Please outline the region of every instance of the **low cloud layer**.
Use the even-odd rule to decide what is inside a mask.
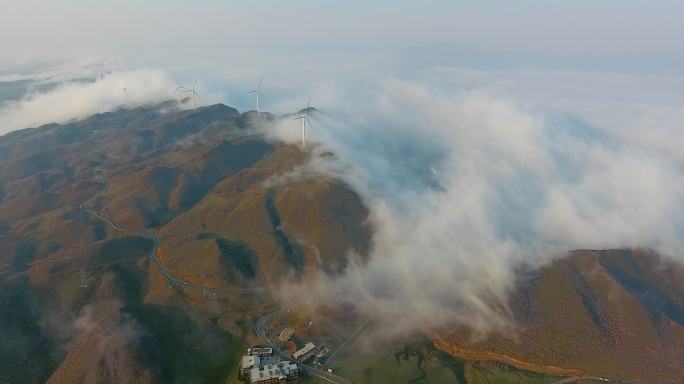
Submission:
[[[80,119],[98,113],[125,107],[129,108],[176,98],[172,91],[177,87],[173,77],[160,70],[136,70],[105,72],[106,68],[93,67],[95,78],[79,77],[72,74],[73,79],[65,79],[63,71],[53,74],[50,78],[57,78],[58,84],[44,91],[38,90],[30,92],[20,99],[0,104],[0,135],[19,129],[38,126],[47,123],[57,122],[62,123],[74,119]],[[204,94],[200,84],[199,92],[202,96],[196,100],[199,106],[209,101],[216,100],[217,96]],[[183,106],[187,109],[193,105],[190,101]],[[29,80],[34,78],[28,75],[24,79]],[[94,75],[92,69],[86,75]],[[182,84],[190,88],[193,84]],[[46,81],[40,77],[37,81]],[[182,98],[189,97],[187,93]]]
[[[318,303],[345,299],[367,318],[383,316],[393,319],[393,331],[404,332],[461,323],[483,332],[510,326],[506,299],[520,277],[515,272],[522,267],[539,267],[567,251],[582,248],[651,247],[671,257],[684,259],[684,158],[680,149],[684,146],[684,98],[668,90],[672,84],[683,84],[682,78],[552,72],[491,73],[459,68],[432,68],[412,75],[410,80],[379,76],[377,72],[345,72],[343,82],[325,68],[305,74],[280,73],[264,81],[265,109],[278,113],[293,112],[305,105],[308,97],[326,114],[313,112],[309,139],[316,154],[332,150],[337,156],[315,156],[308,169],[298,169],[296,175],[280,175],[276,182],[323,172],[345,180],[365,198],[375,230],[370,261],[365,265],[352,264],[344,275],[317,282],[315,287],[294,286],[284,292],[285,301],[296,295]],[[49,92],[33,94],[0,108],[0,133],[29,125],[84,117],[92,113],[170,99],[176,83],[163,71],[116,71],[88,83],[66,82]],[[220,92],[247,103],[253,79],[239,78],[237,68],[222,78],[204,80],[204,84],[244,84]],[[271,138],[296,143],[301,141],[300,122],[283,118],[265,131]],[[204,105],[220,98],[202,95]],[[129,89],[124,100],[121,88]],[[649,92],[634,92],[635,87]]]
[[[660,105],[642,105],[641,109],[627,110],[610,100],[596,104],[592,115],[584,116],[577,110],[559,110],[542,103],[513,99],[485,87],[446,91],[415,81],[387,80],[367,91],[337,96],[346,101],[328,117],[314,118],[311,140],[318,142],[314,152],[333,151],[338,156],[315,158],[311,165],[315,170],[340,177],[362,194],[369,207],[376,232],[368,265],[353,265],[344,276],[317,281],[315,288],[295,286],[284,294],[286,301],[299,296],[322,303],[343,298],[368,317],[383,316],[392,320],[392,331],[401,333],[463,323],[476,331],[485,332],[511,326],[506,299],[520,277],[514,272],[523,267],[537,268],[569,250],[588,248],[651,247],[673,258],[684,259],[684,163],[679,155],[662,148],[681,139],[682,125],[672,121],[671,108]],[[299,123],[284,121],[271,128],[269,132],[284,141],[299,142]],[[638,115],[623,131],[614,125],[626,114]]]

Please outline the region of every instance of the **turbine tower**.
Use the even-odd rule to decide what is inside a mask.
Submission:
[[[192,89],[185,89],[184,92],[190,92],[192,96],[193,105],[193,109],[196,109],[196,103],[195,96],[199,97],[199,95],[196,91],[196,88],[197,80],[195,80],[193,85]]]
[[[310,103],[310,99],[304,112],[304,113],[296,117],[295,116],[295,120],[301,119],[302,121],[302,146],[305,147],[306,145],[306,126],[308,122],[310,128],[313,128],[310,121],[309,117]]]
[[[180,85],[177,79],[178,78],[174,78],[177,86],[176,89],[174,89],[173,93],[176,93],[177,95],[178,104],[181,104],[181,101],[182,93],[188,91],[188,89]]]
[[[261,89],[263,78],[260,78],[260,80],[257,89],[248,92],[251,93],[255,93],[256,95],[256,108],[257,114],[259,117],[260,113],[260,97],[262,96]]]

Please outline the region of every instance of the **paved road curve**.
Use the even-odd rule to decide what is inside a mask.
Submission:
[[[153,250],[150,252],[149,257],[157,267],[170,285],[185,287],[202,293],[202,294],[215,296],[252,293],[257,291],[261,291],[262,287],[255,287],[238,289],[234,288],[207,288],[192,282],[173,275],[164,265],[159,259],[159,245],[162,239],[152,231],[144,229],[126,228],[119,226],[111,219],[102,215],[98,212],[85,207],[86,200],[79,205],[79,209],[91,214],[104,221],[113,229],[130,233],[136,236],[153,239],[154,243]],[[98,176],[105,192],[107,181],[102,177]]]

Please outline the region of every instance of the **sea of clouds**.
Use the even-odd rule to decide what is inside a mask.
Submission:
[[[311,96],[313,105],[326,113],[313,113],[309,149],[318,154],[333,152],[335,156],[314,156],[309,171],[335,176],[352,186],[368,205],[374,233],[370,259],[366,264],[351,264],[344,275],[282,290],[284,301],[303,294],[314,304],[343,299],[368,318],[391,317],[394,331],[401,333],[461,323],[481,333],[510,326],[506,299],[519,280],[518,270],[540,267],[569,250],[588,248],[650,247],[674,259],[684,260],[684,152],[684,98],[671,89],[684,86],[680,77],[538,70],[491,72],[454,68],[428,68],[406,76],[348,71],[342,79],[329,72],[300,74],[272,73],[277,91],[269,94],[269,78],[264,79],[265,108],[280,114],[299,110]],[[132,107],[173,98],[174,76],[163,70],[116,70],[88,81],[65,81],[45,92],[33,91],[0,106],[0,133],[46,122],[62,122],[121,107]],[[205,105],[215,100],[245,100],[252,79],[240,79],[239,70],[224,78],[218,70],[213,78],[200,79],[210,95],[201,99]],[[287,118],[264,127],[262,133],[273,139],[294,143],[301,141],[300,123]],[[218,89],[211,84],[245,84],[244,89]]]

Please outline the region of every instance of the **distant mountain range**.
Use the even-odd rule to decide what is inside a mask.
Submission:
[[[312,155],[296,146],[268,141],[250,129],[257,116],[220,104],[190,110],[176,111],[175,102],[98,114],[81,121],[15,131],[0,137],[0,383],[67,382],[91,383],[222,382],[233,374],[240,352],[250,341],[250,322],[276,303],[267,295],[242,295],[239,290],[248,287],[274,288],[280,281],[324,278],[344,271],[350,250],[359,256],[361,264],[368,257],[373,231],[367,219],[369,214],[360,197],[345,183],[328,177],[282,178],[307,163]],[[484,339],[473,338],[470,330],[457,327],[424,333],[436,348],[458,358],[496,361],[524,370],[559,375],[590,374],[676,382],[684,376],[684,268],[645,250],[573,251],[541,270],[530,272],[511,296],[511,312],[518,330],[510,335],[490,334]],[[220,300],[201,300],[212,293],[222,293]],[[179,279],[170,282],[164,272]],[[202,289],[184,289],[185,283]]]

